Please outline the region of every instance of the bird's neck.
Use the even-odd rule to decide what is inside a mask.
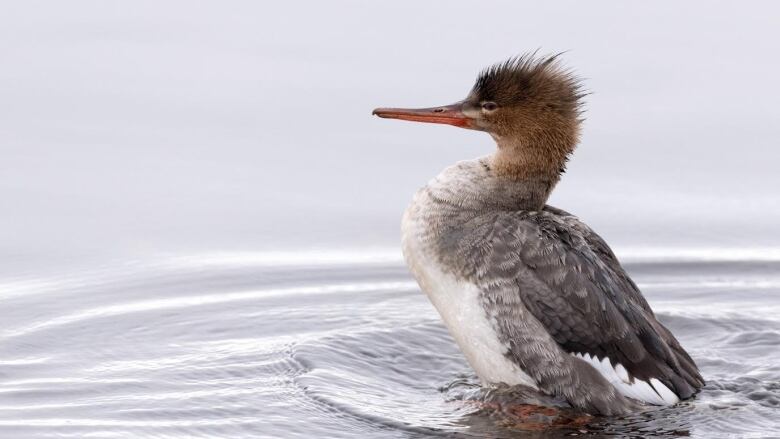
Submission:
[[[529,178],[522,180],[516,180],[516,179],[505,181],[500,185],[501,189],[495,192],[505,199],[504,205],[512,210],[535,211],[539,211],[544,208],[556,182],[541,178]],[[499,180],[504,180],[502,176]]]
[[[560,145],[553,142],[532,142],[510,139],[496,138],[498,148],[492,156],[493,166],[501,176],[509,179],[518,180],[540,179],[557,182],[565,168],[567,157],[574,148],[564,145]]]
[[[472,160],[462,161],[445,169],[437,177],[430,181],[423,192],[425,196],[420,199],[427,199],[431,206],[444,217],[462,214],[481,214],[493,211],[539,211],[543,209],[555,182],[540,178],[530,178],[525,180],[509,179],[499,174],[493,166],[493,155]]]
[[[550,194],[558,182],[565,167],[568,153],[573,149],[564,145],[555,145],[525,142],[514,139],[496,139],[498,148],[490,158],[492,167],[497,177],[506,181],[510,185],[519,185],[525,188],[526,199],[521,203],[530,210],[538,210],[543,208]]]

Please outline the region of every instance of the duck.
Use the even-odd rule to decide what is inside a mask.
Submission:
[[[604,416],[624,415],[651,405],[666,406],[694,396],[705,383],[694,361],[667,327],[660,323],[644,296],[604,239],[573,214],[546,204],[580,139],[586,93],[581,79],[560,61],[561,54],[539,55],[535,52],[513,57],[482,70],[466,98],[453,104],[427,108],[377,108],[372,113],[381,118],[440,124],[486,132],[495,141],[496,149],[487,156],[459,162],[447,168],[416,192],[402,218],[402,251],[409,270],[438,313],[473,370],[485,386],[525,386],[544,394],[563,399],[577,411]]]

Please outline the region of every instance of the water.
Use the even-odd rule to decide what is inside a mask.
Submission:
[[[780,260],[768,252],[676,252],[674,260],[659,260],[653,252],[627,254],[628,268],[659,315],[696,359],[708,384],[695,400],[618,419],[584,418],[562,408],[556,414],[538,411],[522,417],[520,402],[557,403],[532,395],[514,394],[506,389],[482,390],[430,304],[411,279],[396,252],[367,250],[265,253],[225,253],[159,257],[50,273],[8,276],[0,280],[2,327],[0,334],[0,436],[34,438],[69,437],[127,438],[258,437],[421,437],[437,435],[461,437],[557,437],[570,435],[621,436],[767,437],[780,435]]]

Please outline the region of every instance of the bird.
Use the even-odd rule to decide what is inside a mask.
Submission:
[[[372,114],[382,118],[450,125],[489,133],[497,146],[491,154],[451,165],[417,191],[403,215],[401,237],[403,256],[414,278],[434,306],[468,362],[484,385],[527,386],[541,393],[566,400],[573,409],[590,414],[608,416],[628,414],[652,405],[671,405],[692,397],[706,384],[693,359],[657,317],[606,241],[574,215],[547,203],[580,139],[586,92],[581,79],[561,62],[561,54],[541,55],[536,52],[516,56],[482,70],[468,95],[456,104],[427,108],[376,108]]]

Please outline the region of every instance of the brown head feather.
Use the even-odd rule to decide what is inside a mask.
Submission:
[[[534,53],[513,58],[488,68],[481,73],[466,101],[476,110],[481,111],[480,128],[491,133],[498,143],[498,150],[494,157],[494,165],[499,173],[514,179],[541,178],[550,179],[554,184],[564,170],[567,159],[578,143],[582,113],[582,99],[585,94],[582,89],[580,80],[558,62],[558,55],[538,56]],[[486,102],[496,104],[485,107]]]

